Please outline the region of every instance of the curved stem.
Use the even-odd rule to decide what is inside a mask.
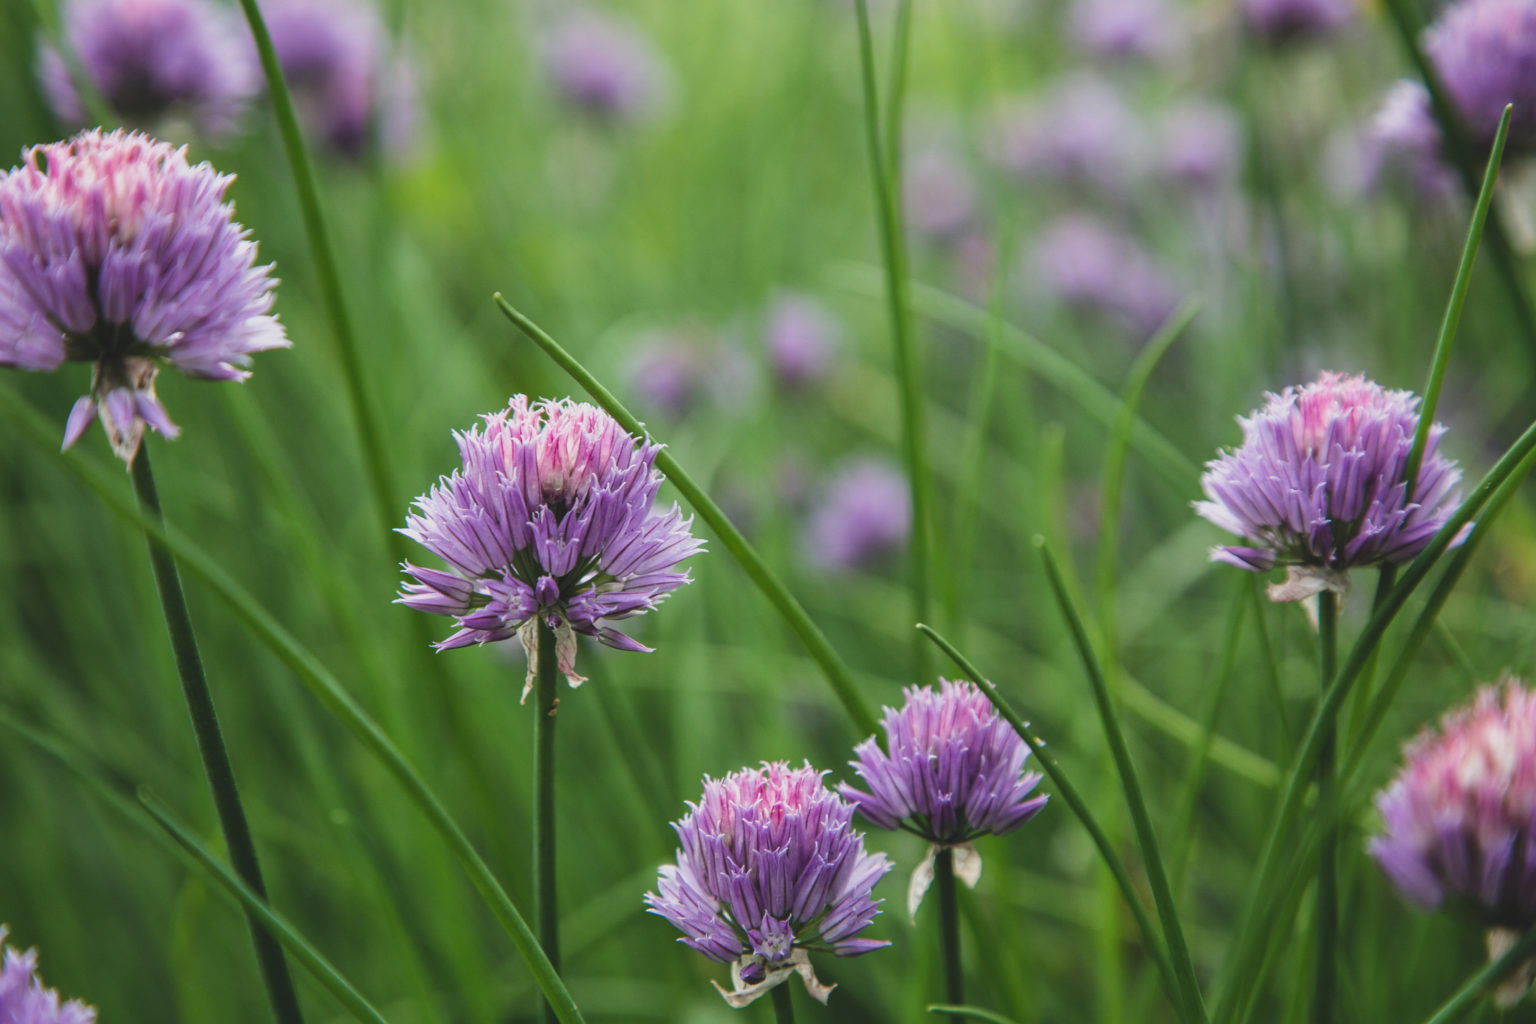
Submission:
[[[1338,921],[1337,826],[1325,828],[1321,839],[1317,880],[1316,923],[1316,955],[1314,975],[1312,1020],[1318,1024],[1330,1024],[1334,1018],[1336,971],[1335,959]],[[1320,700],[1326,694],[1336,671],[1337,653],[1337,595],[1329,590],[1318,594],[1318,618],[1320,681]],[[1336,720],[1326,723],[1323,744],[1318,758],[1316,775],[1320,805],[1326,805],[1333,797],[1337,780],[1335,768]]]
[[[776,1024],[794,1024],[794,1020],[791,993],[787,983],[778,985],[771,992]]]
[[[956,882],[953,866],[953,848],[945,847],[939,850],[935,862],[934,883],[938,900],[946,986],[945,1001],[952,1005],[964,1004],[964,982],[958,923],[958,908]]]
[[[257,857],[203,667],[174,556],[158,537],[145,533],[158,592],[194,734],[232,864],[241,880],[265,902],[267,897]],[[282,950],[260,919],[248,911],[247,916],[262,976],[275,1017],[282,1024],[302,1024],[302,1014]],[[146,444],[142,444],[130,467],[136,495],[143,513],[163,528],[164,520]]]
[[[559,676],[555,633],[541,618],[538,624],[538,646],[534,712],[536,716],[534,750],[533,782],[535,791],[533,835],[534,855],[533,879],[534,913],[539,941],[554,971],[559,971],[558,916],[556,894],[555,731],[559,702],[556,695]],[[552,1007],[541,999],[538,1017],[546,1024],[555,1020]]]

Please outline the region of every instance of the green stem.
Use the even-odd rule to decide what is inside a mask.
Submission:
[[[149,554],[177,668],[200,755],[232,864],[244,883],[263,900],[267,899],[259,864],[205,674],[175,560],[163,542],[147,532]],[[261,973],[275,1017],[282,1024],[301,1024],[303,1019],[291,978],[279,944],[254,914],[247,915]],[[146,444],[140,448],[130,467],[136,495],[143,513],[163,528],[164,520]]]
[[[534,857],[533,877],[534,913],[539,941],[553,969],[560,969],[556,876],[555,730],[559,703],[556,689],[559,677],[555,633],[542,618],[538,623],[538,647],[534,701],[535,727],[533,781],[535,791],[533,835]],[[546,1001],[540,1001],[539,1019],[546,1024],[554,1020],[552,1007]]]
[[[280,135],[289,162],[326,313],[340,353],[345,390],[355,426],[359,433],[367,475],[380,523],[399,562],[405,555],[405,539],[393,531],[398,522],[382,426],[364,382],[362,363],[351,318],[345,302],[338,266],[323,214],[317,179],[303,140],[294,105],[257,0],[239,0],[254,39],[269,90]]]
[[[862,736],[879,733],[877,718],[859,693],[851,673],[820,628],[720,508],[684,470],[666,448],[657,453],[656,465],[687,503],[711,527],[732,556],[773,605],[819,667]],[[586,391],[608,413],[634,436],[648,436],[648,431],[587,369],[544,331],[497,293],[493,298],[504,315]]]
[[[976,684],[1030,749],[1040,770],[1050,779],[1060,797],[1088,833],[1106,866],[1111,872],[1142,935],[1146,950],[1157,968],[1164,990],[1176,1007],[1180,1001],[1179,989],[1167,953],[1125,865],[1087,803],[1050,753],[992,683],[952,644],[931,627],[920,623],[916,628],[952,659],[966,677]]]
[[[957,888],[953,865],[954,848],[944,847],[938,851],[935,861],[934,885],[938,901],[941,940],[945,970],[946,1002],[952,1005],[964,1004],[964,981],[959,932]]]
[[[1180,1016],[1187,1021],[1206,1021],[1206,1015],[1194,970],[1139,779],[1118,721],[1105,679],[1081,619],[1068,593],[1056,561],[1041,537],[1036,542],[1048,580],[1059,607],[1069,627],[1090,683],[1099,714],[1121,783],[1145,863],[1148,881],[1163,930],[1178,987]]]
[[[776,1024],[794,1024],[794,1018],[791,992],[787,983],[783,983],[771,990],[772,1003],[775,1015]]]
[[[929,619],[931,522],[928,500],[928,469],[926,464],[924,414],[918,355],[912,333],[904,231],[901,220],[898,163],[888,164],[881,146],[879,104],[867,0],[856,0],[866,141],[882,249],[895,364],[902,408],[902,444],[910,482],[913,518],[911,583],[914,614],[917,622]],[[915,666],[917,678],[927,678],[926,647],[918,640]],[[902,89],[892,97],[891,124],[899,123]],[[898,23],[899,67],[905,63],[905,29]],[[898,12],[900,21],[910,16]]]
[[[1330,1024],[1334,1018],[1336,995],[1336,946],[1338,922],[1337,827],[1329,826],[1323,832],[1319,853],[1316,910],[1316,955],[1311,1019],[1317,1024]],[[1318,594],[1318,618],[1320,682],[1320,701],[1327,692],[1336,671],[1337,657],[1337,595],[1329,590]],[[1318,759],[1316,775],[1320,804],[1326,804],[1332,799],[1337,781],[1335,768],[1336,720],[1325,724],[1325,733]]]
[[[1452,1024],[1463,1016],[1487,991],[1514,971],[1519,964],[1536,953],[1536,928],[1528,932],[1501,958],[1483,968],[1470,979],[1427,1020],[1425,1024]]]

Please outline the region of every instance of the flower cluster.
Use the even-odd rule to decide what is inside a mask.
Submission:
[[[1448,6],[1424,35],[1423,48],[1462,119],[1470,140],[1485,152],[1491,147],[1505,104],[1514,103],[1507,145],[1511,152],[1536,150],[1536,0],[1462,0]],[[1426,120],[1429,116],[1427,101],[1422,108]]]
[[[830,571],[845,571],[868,564],[900,548],[910,535],[912,518],[910,492],[903,473],[886,460],[856,457],[841,464],[821,500],[811,512],[805,530],[804,544],[809,561]]]
[[[1499,687],[1484,687],[1470,705],[1447,713],[1437,730],[1427,730],[1406,747],[1404,765],[1394,781],[1375,798],[1385,830],[1369,842],[1368,851],[1399,891],[1411,902],[1432,910],[1449,901],[1469,910],[1487,926],[1490,958],[1496,959],[1536,923],[1536,694],[1512,678]],[[1531,981],[1531,964],[1494,993],[1505,1007],[1523,996]]]
[[[841,329],[833,314],[818,301],[802,294],[785,293],[775,297],[765,316],[764,333],[774,377],[782,388],[791,391],[807,388],[826,376],[840,345]]]
[[[1250,31],[1260,38],[1273,43],[1282,43],[1329,36],[1351,21],[1355,13],[1356,0],[1240,0],[1240,7],[1245,22]]]
[[[1407,562],[1420,552],[1451,515],[1460,500],[1454,489],[1461,476],[1456,464],[1437,451],[1443,426],[1431,428],[1410,497],[1406,467],[1419,421],[1419,399],[1408,391],[1388,391],[1364,377],[1325,372],[1313,383],[1269,395],[1265,407],[1240,420],[1244,445],[1209,462],[1201,484],[1209,500],[1193,503],[1199,515],[1248,541],[1250,546],[1224,546],[1214,549],[1211,558],[1259,573],[1280,565],[1291,566],[1292,583],[1270,591],[1274,600],[1300,600],[1325,589],[1342,590],[1344,569],[1376,564]]]
[[[62,13],[65,40],[92,86],[127,123],[150,130],[165,131],[174,120],[190,120],[206,135],[217,137],[231,133],[259,85],[259,73],[239,27],[225,10],[203,0],[66,0]],[[87,123],[88,116],[63,55],[46,45],[39,54],[39,74],[52,108],[61,119],[73,125]]]
[[[813,996],[825,1002],[831,987],[818,983],[806,955],[812,951],[829,951],[840,956],[860,955],[889,944],[857,936],[879,912],[871,888],[891,868],[884,854],[866,854],[862,834],[852,828],[853,807],[824,786],[822,773],[807,765],[797,770],[780,761],[734,772],[719,780],[705,778],[702,800],[673,826],[681,842],[675,864],[661,867],[656,892],[644,896],[650,911],[668,920],[685,935],[680,941],[718,962],[732,964],[733,991],[721,993],[732,1006],[743,1006],[798,972]]]
[[[7,1024],[96,1024],[96,1010],[76,1000],[61,1004],[58,992],[44,987],[36,974],[37,955],[35,950],[23,953],[4,945],[8,928],[0,925],[0,948],[3,952],[3,962],[0,966],[0,1022]]]
[[[652,509],[662,478],[654,463],[660,446],[634,438],[600,408],[567,400],[530,401],[518,394],[505,410],[483,416],[484,424],[455,435],[464,465],[418,498],[402,532],[448,563],[450,571],[403,565],[412,581],[403,587],[399,601],[414,609],[454,617],[460,629],[435,646],[442,650],[520,637],[529,656],[529,686],[536,667],[537,624],[542,621],[555,631],[560,669],[574,687],[584,680],[575,673],[576,634],[590,636],[613,648],[635,651],[650,650],[608,623],[645,612],[690,578],[676,564],[703,549],[676,506],[661,514]]]
[[[957,874],[974,888],[982,866],[971,841],[984,834],[1004,835],[1034,817],[1047,804],[1048,796],[1031,796],[1042,776],[1023,770],[1029,749],[973,682],[940,680],[940,688],[909,687],[901,710],[884,708],[885,750],[872,735],[854,749],[858,759],[850,762],[868,789],[867,793],[844,783],[838,790],[875,826],[890,830],[901,828],[914,832],[931,842],[928,856],[913,876],[909,894],[909,912],[914,913],[933,877],[933,860],[941,847],[955,850]]]
[[[93,363],[92,387],[70,414],[63,445],[72,445],[99,414],[117,456],[132,461],[146,423],[170,438],[178,432],[155,396],[154,380],[162,363],[202,380],[244,380],[251,353],[290,344],[281,326],[270,313],[275,283],[270,266],[256,266],[256,247],[222,198],[233,178],[187,160],[186,151],[137,133],[91,131],[65,141],[28,148],[21,165],[0,174],[0,365],[47,372],[69,360]]]
[[[635,121],[654,111],[664,96],[669,75],[666,67],[646,37],[629,23],[594,10],[577,8],[564,12],[545,32],[540,43],[544,73],[556,93],[566,104],[597,118],[619,122]]]

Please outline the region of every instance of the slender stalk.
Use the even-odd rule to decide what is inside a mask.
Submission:
[[[266,895],[259,864],[211,696],[174,557],[161,540],[146,533],[149,554],[180,680],[200,755],[232,864],[243,882],[265,902]],[[281,947],[255,914],[246,913],[260,969],[274,1016],[282,1024],[301,1024],[303,1017]],[[146,438],[132,463],[131,472],[136,495],[142,511],[163,528],[164,519],[151,467]]]
[[[878,720],[857,689],[852,674],[819,627],[720,508],[684,470],[666,448],[657,454],[656,465],[687,503],[711,527],[732,556],[780,614],[821,670],[862,736],[879,733]],[[510,305],[498,292],[493,298],[504,315],[586,391],[605,410],[631,434],[648,437],[648,430],[576,359],[530,319]]]
[[[554,1001],[561,1024],[581,1024],[584,1018],[518,910],[467,836],[398,748],[320,661],[297,641],[266,609],[193,543],[166,530],[163,522],[121,497],[115,478],[88,464],[77,451],[58,455],[56,427],[4,385],[0,385],[0,415],[11,421],[37,452],[55,459],[114,514],[141,529],[156,542],[161,544],[229,606],[257,641],[270,650],[391,774],[455,857],[527,965],[536,984]]]
[[[958,897],[953,864],[953,848],[945,847],[939,850],[935,862],[934,885],[938,901],[941,940],[943,951],[947,1004],[958,1005],[964,1003],[964,981],[958,920]]]
[[[1107,684],[1081,619],[1068,594],[1058,566],[1043,538],[1037,538],[1037,546],[1050,586],[1069,628],[1089,679],[1101,720],[1123,789],[1145,863],[1148,881],[1163,930],[1178,987],[1180,1015],[1187,1021],[1205,1021],[1206,1015],[1192,963],[1140,783],[1108,691]]]
[[[540,944],[555,971],[560,969],[556,883],[555,729],[559,704],[556,687],[559,677],[555,632],[541,619],[538,624],[538,647],[534,701],[535,727],[533,776],[534,789],[533,866],[534,915]],[[541,999],[538,1019],[546,1024],[554,1021],[553,1008]]]
[[[294,105],[257,0],[239,0],[252,33],[271,96],[274,113],[287,156],[325,308],[341,357],[345,390],[355,426],[359,434],[369,483],[380,523],[398,560],[404,560],[405,539],[393,531],[398,521],[381,422],[365,384],[362,363],[351,318],[345,302],[338,266],[323,213],[317,178],[305,146]]]
[[[1146,950],[1157,968],[1165,992],[1176,1006],[1180,1003],[1179,989],[1163,943],[1123,862],[1087,803],[1050,753],[992,683],[950,642],[929,626],[919,623],[916,628],[954,661],[964,675],[976,684],[1029,748],[1042,772],[1050,779],[1060,797],[1088,833],[1106,866],[1110,870],[1141,933]]]
[[[1335,957],[1338,923],[1337,826],[1325,826],[1319,852],[1315,921],[1316,935],[1316,952],[1311,1020],[1316,1024],[1331,1024],[1334,1018],[1336,995],[1336,972]],[[1320,702],[1327,692],[1336,671],[1337,655],[1337,595],[1329,590],[1318,594],[1318,617],[1320,684]],[[1325,723],[1325,732],[1318,759],[1316,775],[1320,804],[1331,800],[1337,783],[1335,767],[1336,721]]]
[[[776,1024],[794,1024],[794,1018],[791,994],[788,984],[780,984],[771,991],[772,1003],[775,1015]]]
[[[1480,970],[1460,988],[1427,1020],[1425,1024],[1450,1024],[1461,1019],[1483,995],[1486,991],[1512,973],[1519,964],[1536,953],[1536,928],[1525,934],[1504,956]]]
[[[1002,1015],[982,1008],[954,1005],[931,1005],[926,1008],[929,1013],[941,1013],[960,1018],[966,1018],[998,1024],[1016,1024],[1012,1020]]]
[[[899,183],[882,150],[879,106],[874,55],[867,0],[856,0],[866,141],[883,257],[895,363],[901,401],[903,451],[910,482],[913,517],[911,583],[915,620],[924,622],[930,617],[931,521],[919,353],[912,335],[905,237],[901,220]],[[926,678],[927,649],[920,640],[916,642],[916,677]],[[891,123],[897,124],[901,115],[899,104],[904,90],[899,90],[892,98]],[[906,30],[898,24],[898,47],[905,50]],[[905,52],[901,52],[898,67],[905,64]],[[899,12],[899,21],[910,17]]]

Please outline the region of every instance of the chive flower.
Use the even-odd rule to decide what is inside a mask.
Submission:
[[[610,624],[651,610],[667,594],[690,580],[676,564],[703,549],[676,505],[664,513],[652,508],[663,477],[653,464],[661,446],[630,436],[617,421],[596,407],[567,399],[534,401],[517,394],[506,409],[483,416],[483,424],[455,434],[463,464],[418,498],[402,532],[448,564],[448,571],[402,564],[412,581],[403,585],[398,602],[421,611],[453,617],[459,629],[435,645],[439,651],[519,637],[528,656],[527,698],[536,674],[539,620],[554,629],[560,670],[573,687],[585,680],[575,672],[576,635],[589,636],[616,650],[651,650]]]
[[[0,1024],[96,1024],[97,1011],[76,999],[61,1004],[58,992],[44,987],[36,972],[37,954],[35,950],[20,952],[4,944],[9,930],[0,924],[0,948],[3,952],[3,961],[0,965]]]
[[[1365,377],[1324,371],[1315,382],[1268,395],[1264,406],[1240,422],[1244,443],[1207,463],[1201,486],[1209,500],[1194,502],[1196,513],[1245,540],[1245,545],[1215,547],[1211,559],[1258,573],[1286,565],[1290,575],[1285,584],[1269,588],[1272,601],[1301,601],[1325,590],[1344,592],[1349,568],[1408,562],[1424,548],[1458,506],[1459,467],[1438,452],[1444,426],[1431,427],[1410,497],[1406,467],[1419,421],[1419,398],[1408,391],[1388,391]]]
[[[818,567],[837,574],[868,566],[903,547],[911,534],[912,522],[910,490],[902,471],[887,459],[858,456],[840,463],[815,506],[810,510],[804,532],[803,544],[807,559]]]
[[[838,956],[862,955],[890,943],[858,936],[880,911],[871,890],[891,867],[884,853],[866,853],[863,834],[852,829],[853,806],[824,786],[824,774],[808,765],[794,770],[784,762],[764,762],[761,768],[745,768],[715,780],[705,776],[702,800],[672,825],[681,843],[674,864],[661,866],[656,891],[644,894],[649,911],[667,919],[684,934],[680,941],[717,962],[731,964],[732,991],[714,985],[731,1006],[741,1008],[798,973],[813,997],[825,1003],[833,986],[820,984],[808,959],[811,952],[830,952]]]
[[[1005,835],[1036,816],[1048,802],[1047,795],[1031,796],[1042,776],[1023,770],[1029,751],[1021,738],[973,682],[940,680],[939,689],[912,686],[904,690],[905,701],[901,709],[883,708],[884,749],[872,735],[854,749],[857,759],[850,762],[868,791],[843,783],[838,789],[869,822],[882,829],[908,831],[929,841],[928,853],[912,877],[908,893],[909,915],[914,915],[933,878],[935,858],[941,849],[952,849],[957,876],[974,888],[980,877],[981,861],[972,842],[981,835]]]
[[[1536,0],[1460,0],[1445,7],[1437,19],[1424,33],[1423,48],[1460,117],[1469,139],[1482,153],[1489,152],[1505,105],[1514,104],[1507,144],[1512,153],[1536,151]]]
[[[1253,36],[1273,44],[1283,44],[1327,37],[1339,31],[1353,19],[1358,0],[1238,0],[1244,22]]]
[[[154,383],[161,366],[169,365],[196,379],[244,381],[251,353],[291,344],[270,310],[274,300],[271,266],[256,266],[257,247],[223,198],[232,179],[205,163],[190,165],[185,151],[141,134],[93,129],[65,141],[27,148],[21,165],[0,173],[0,365],[48,373],[69,360],[93,364],[91,391],[74,405],[65,430],[64,447],[70,447],[99,415],[116,455],[131,463],[146,424],[172,439],[179,433],[155,395]]]
[[[241,28],[228,11],[205,0],[66,0],[61,11],[65,44],[78,60],[82,72],[111,109],[131,125],[153,131],[169,131],[175,123],[191,123],[207,136],[218,138],[232,133],[259,86],[259,70],[248,54]],[[71,125],[87,124],[90,118],[63,55],[46,44],[39,51],[39,77],[56,116]]]
[[[1404,764],[1394,780],[1375,797],[1384,828],[1368,845],[1369,853],[1406,900],[1429,910],[1452,904],[1469,913],[1489,929],[1489,956],[1496,958],[1536,924],[1536,695],[1518,680],[1508,679],[1500,686],[1482,688],[1469,705],[1447,712],[1436,729],[1427,729],[1405,747]],[[1497,993],[1504,1006],[1523,995],[1530,981],[1529,973]]]
[[[820,302],[806,295],[785,292],[775,297],[766,312],[763,329],[774,377],[781,388],[790,392],[803,390],[822,380],[830,370],[841,343],[841,327],[834,315]]]
[[[653,113],[663,100],[671,74],[648,38],[629,22],[597,10],[575,7],[562,12],[541,36],[539,49],[544,75],[558,98],[566,105],[599,120],[615,123],[633,122]]]

